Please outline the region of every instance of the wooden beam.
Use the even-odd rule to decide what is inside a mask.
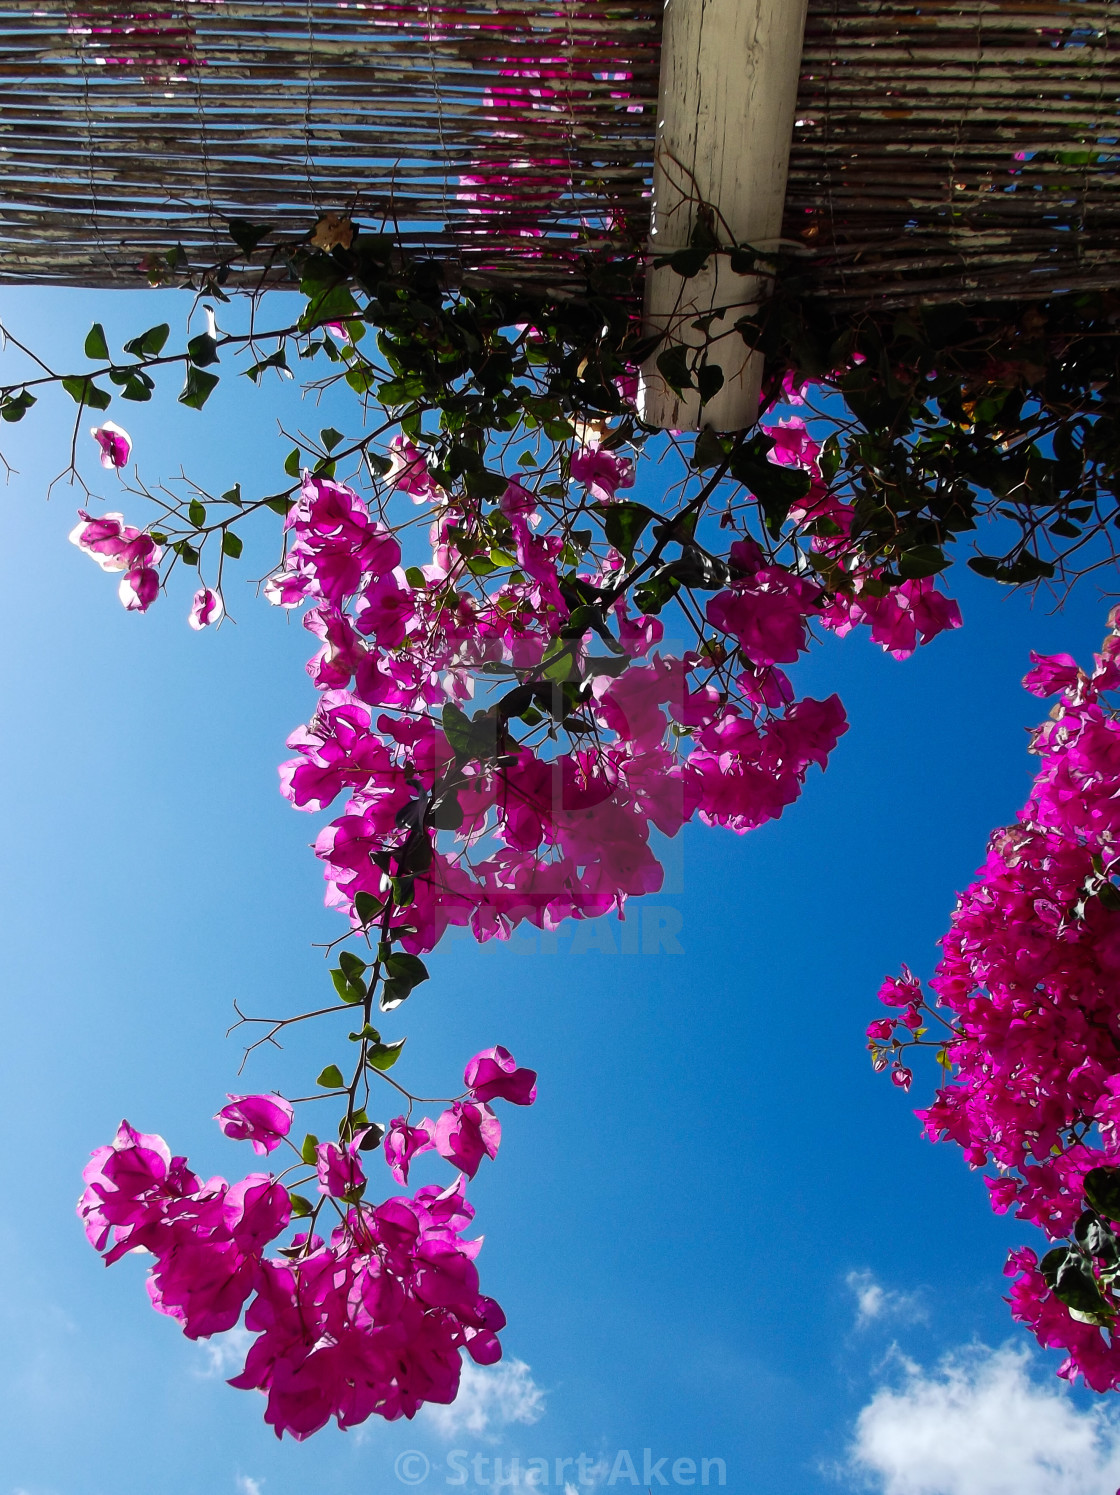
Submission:
[[[808,0],[666,0],[664,21],[651,234],[651,264],[646,276],[645,331],[669,334],[659,352],[672,345],[701,346],[706,336],[691,325],[699,318],[719,313],[709,335],[717,337],[766,294],[766,277],[732,274],[726,256],[714,255],[700,274],[686,280],[669,267],[653,268],[652,258],[690,246],[706,205],[715,210],[711,223],[722,245],[734,242],[773,249],[780,235]],[[709,349],[708,362],[719,366],[725,378],[722,390],[702,408],[695,388],[677,395],[657,371],[655,354],[643,367],[638,406],[643,419],[661,429],[734,431],[748,428],[756,418],[761,378],[761,356],[753,354],[733,331]]]

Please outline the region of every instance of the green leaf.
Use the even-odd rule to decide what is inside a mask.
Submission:
[[[703,270],[710,257],[710,247],[703,246],[680,249],[667,257],[668,264],[676,274],[685,279],[693,278]]]
[[[751,492],[762,508],[768,530],[772,536],[777,536],[792,507],[808,494],[811,481],[809,474],[799,469],[779,466],[768,461],[765,454],[773,444],[769,439],[762,441],[757,437],[732,452],[729,467],[730,475]]]
[[[338,1066],[331,1064],[324,1068],[316,1080],[318,1086],[329,1089],[336,1089],[344,1086],[344,1078]]]
[[[339,960],[339,965],[349,981],[356,982],[361,980],[367,968],[366,964],[351,951],[345,950],[340,953]]]
[[[262,500],[262,502],[269,510],[282,516],[287,516],[296,500],[284,494],[279,494]]]
[[[240,483],[236,483],[231,489],[224,492],[221,497],[223,501],[234,505],[241,508],[242,503],[241,488]]]
[[[380,996],[380,1010],[387,1012],[393,1010],[408,997],[416,986],[429,978],[427,968],[418,957],[402,953],[396,953],[387,957],[385,964],[389,979],[384,981]]]
[[[717,466],[724,460],[728,449],[723,438],[710,427],[706,425],[697,436],[692,464],[696,470],[706,470]]]
[[[241,556],[243,549],[243,543],[240,537],[230,530],[223,532],[221,547],[222,553],[232,559],[237,559]]]
[[[250,377],[255,384],[259,384],[261,376],[266,370],[273,368],[288,370],[286,347],[281,346],[271,354],[255,363],[249,368],[243,371],[245,377]]]
[[[15,423],[21,420],[28,410],[36,401],[35,396],[25,389],[18,395],[0,394],[0,418],[9,423]]]
[[[701,404],[708,402],[717,395],[724,385],[724,375],[722,369],[713,364],[702,364],[696,371],[696,380],[700,395]]]
[[[364,1134],[358,1145],[360,1151],[371,1151],[380,1146],[385,1134],[385,1128],[376,1123],[367,1123]]]
[[[91,379],[81,376],[70,376],[61,380],[62,387],[79,405],[93,409],[102,410],[108,407],[111,401],[111,396],[97,387]]]
[[[930,544],[916,546],[902,554],[898,562],[898,573],[905,579],[918,579],[934,575],[943,570],[950,564],[941,547]]]
[[[299,320],[299,331],[307,331],[324,322],[345,320],[358,312],[358,306],[352,294],[343,282],[326,288],[317,288],[309,298],[308,305]]]
[[[343,434],[333,427],[329,427],[321,430],[320,435],[321,442],[327,452],[331,452],[343,439]]]
[[[1084,1189],[1086,1200],[1098,1214],[1110,1220],[1120,1222],[1120,1168],[1112,1167],[1100,1167],[1090,1170],[1086,1175],[1084,1181]]]
[[[470,497],[499,499],[508,486],[508,480],[502,475],[480,469],[473,471],[467,471],[463,476],[463,484]]]
[[[289,1191],[292,1218],[303,1218],[309,1216],[313,1213],[313,1206],[307,1198],[293,1191]]]
[[[388,956],[384,964],[390,977],[397,980],[406,981],[413,987],[429,979],[429,973],[423,961],[417,956],[401,952],[396,952]]]
[[[1026,584],[1039,579],[1049,579],[1054,575],[1055,565],[1027,552],[1013,561],[985,556],[969,557],[968,565],[976,574],[1009,585]]]
[[[102,360],[109,358],[109,349],[102,324],[95,322],[87,336],[84,343],[84,353],[89,359]]]
[[[376,372],[371,364],[364,360],[354,363],[347,371],[345,375],[345,381],[350,388],[359,395],[368,394],[375,390],[377,383]],[[375,465],[382,459],[370,458],[369,460]]]
[[[349,1005],[355,1005],[364,1001],[366,994],[366,989],[364,983],[356,983],[349,980],[341,968],[332,968],[330,972],[333,985],[341,1001]]]
[[[578,650],[577,641],[554,638],[542,657],[540,670],[545,680],[559,684],[576,679],[579,673],[576,662]]]
[[[155,357],[162,351],[170,332],[169,324],[164,323],[153,327],[137,337],[130,340],[124,344],[124,350],[138,358]]]
[[[840,445],[837,435],[833,434],[828,437],[824,444],[819,459],[822,475],[827,483],[831,483],[840,467],[842,457]]]
[[[413,988],[406,982],[391,979],[384,982],[381,991],[379,1001],[380,1010],[384,1012],[391,1012],[409,997]]]
[[[380,1033],[367,1021],[359,1031],[350,1033],[349,1036],[350,1041],[359,1042],[364,1040],[376,1043],[380,1043]]]
[[[464,818],[464,812],[455,791],[448,791],[433,804],[429,822],[438,830],[456,831],[461,828]]]
[[[218,345],[215,338],[208,333],[203,333],[191,338],[187,345],[187,353],[191,363],[197,367],[205,367],[219,361]]]
[[[667,602],[673,598],[679,589],[680,583],[662,569],[650,579],[636,586],[633,593],[635,606],[641,613],[655,615],[659,613]]]
[[[1060,1246],[1051,1249],[1044,1255],[1039,1264],[1040,1271],[1048,1287],[1053,1291],[1058,1272],[1070,1254],[1071,1248],[1064,1246]]]
[[[1057,1271],[1053,1290],[1055,1294],[1070,1310],[1072,1315],[1082,1322],[1109,1325],[1113,1319],[1113,1312],[1103,1297],[1093,1272],[1091,1262],[1079,1252],[1071,1251]]]
[[[356,893],[354,900],[354,906],[362,925],[369,925],[381,914],[383,907],[383,902],[368,892],[361,890]]]
[[[1093,1210],[1085,1211],[1075,1224],[1074,1237],[1093,1257],[1099,1259],[1107,1271],[1114,1272],[1120,1264],[1120,1240],[1110,1226]]]
[[[634,550],[644,530],[658,516],[645,505],[631,501],[606,504],[598,503],[591,507],[603,517],[606,540],[629,561],[633,558]]]
[[[456,704],[448,702],[443,709],[441,724],[450,746],[460,761],[493,757],[497,750],[497,717],[483,712],[473,721]]]
[[[192,409],[201,410],[219,381],[218,376],[207,373],[192,364],[188,369],[184,388],[178,397],[179,402]]]
[[[696,545],[686,545],[680,558],[658,569],[654,574],[655,579],[662,576],[673,579],[686,587],[704,590],[715,590],[726,585],[730,579],[729,569],[723,561],[709,555]]]
[[[273,229],[273,225],[257,224],[245,219],[237,218],[228,221],[227,227],[230,236],[248,258],[257,246]]]
[[[206,510],[202,502],[197,499],[192,499],[188,506],[188,518],[195,529],[200,529],[206,524]]]
[[[141,371],[137,373],[126,371],[127,375],[124,380],[121,395],[123,399],[138,402],[145,402],[151,399],[154,383],[151,378]],[[110,378],[114,377],[111,371]]]
[[[317,1164],[317,1156],[318,1138],[313,1133],[308,1133],[305,1137],[301,1147],[300,1153],[302,1160],[306,1163],[313,1165]]]
[[[292,449],[286,458],[283,465],[283,469],[286,474],[294,478],[299,478],[301,474],[301,455],[299,447]]]
[[[389,1044],[379,1043],[366,1053],[366,1064],[381,1072],[391,1069],[399,1057],[407,1040],[402,1039]]]
[[[656,366],[667,384],[679,395],[686,389],[694,387],[694,381],[688,358],[688,350],[679,344],[663,350],[657,357]]]
[[[729,267],[734,274],[747,275],[755,271],[761,257],[758,252],[747,246],[737,246],[731,250],[729,257]]]

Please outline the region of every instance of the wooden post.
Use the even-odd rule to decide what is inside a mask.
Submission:
[[[668,338],[642,368],[638,410],[645,421],[662,429],[736,431],[749,427],[756,419],[762,371],[761,355],[751,353],[738,333],[732,332],[709,349],[707,361],[723,371],[724,387],[702,408],[696,388],[677,395],[657,370],[656,357],[669,346],[700,347],[707,338],[691,324],[718,311],[708,338],[728,330],[767,293],[766,277],[732,273],[726,255],[713,255],[703,272],[686,280],[669,267],[653,268],[652,259],[691,246],[703,204],[715,210],[710,223],[722,245],[734,242],[772,249],[780,236],[803,39],[807,0],[665,0],[657,141],[654,168],[650,266],[646,280],[645,332],[668,331]]]

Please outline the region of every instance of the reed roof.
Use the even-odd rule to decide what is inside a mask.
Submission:
[[[299,234],[329,211],[398,232],[404,241],[472,273],[576,285],[582,251],[644,241],[656,118],[661,0],[188,0],[0,0],[0,280],[118,287],[141,282],[149,257],[182,246],[192,264],[207,264],[229,246],[227,219],[246,218]],[[1117,0],[810,0],[784,234],[805,252],[814,290],[834,298],[863,304],[1040,295],[1118,283],[1120,266],[1120,34]]]

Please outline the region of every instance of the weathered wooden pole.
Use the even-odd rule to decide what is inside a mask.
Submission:
[[[727,255],[713,255],[701,273],[687,280],[669,267],[653,268],[652,258],[687,248],[710,227],[723,245],[733,242],[771,249],[780,236],[803,39],[807,0],[665,0],[657,142],[654,169],[650,267],[647,273],[645,309],[646,333],[667,332],[667,338],[642,369],[638,406],[643,419],[663,429],[696,430],[702,425],[724,432],[746,429],[756,418],[762,370],[760,355],[752,354],[738,333],[720,337],[768,291],[766,277],[732,273]],[[670,346],[698,347],[715,336],[706,360],[723,371],[724,386],[702,409],[696,388],[677,394],[657,370],[656,357]],[[691,325],[714,312],[720,313],[707,335]]]

